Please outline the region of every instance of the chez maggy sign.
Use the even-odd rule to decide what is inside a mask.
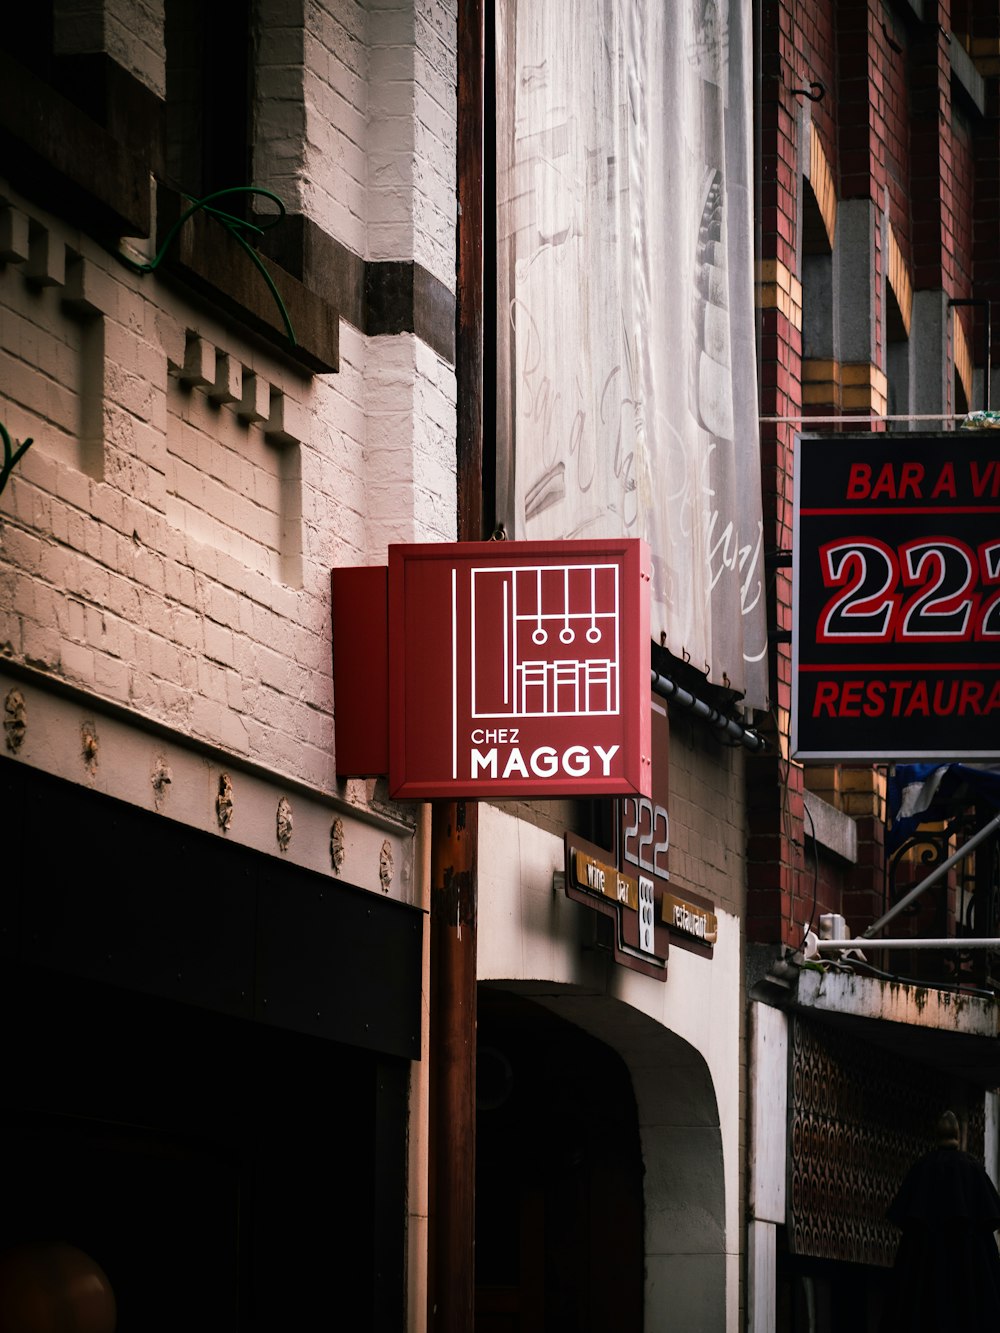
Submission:
[[[394,546],[389,549],[388,577],[378,568],[333,571],[335,711],[338,772],[341,776],[388,773],[390,795],[402,799],[609,796],[649,792],[649,559],[643,543],[625,539],[582,542],[500,542]],[[372,704],[387,696],[387,714],[372,718]]]
[[[401,798],[617,796],[614,838],[609,850],[566,835],[566,893],[575,900],[598,910],[611,930],[615,959],[627,966],[664,980],[670,940],[710,958],[718,926],[712,903],[693,895],[678,897],[669,884],[668,723],[665,705],[649,696],[649,556],[641,541],[474,543],[390,547],[388,568],[335,569],[332,576],[337,769],[341,777],[389,773],[390,793]],[[373,709],[373,700],[388,698],[388,708]]]
[[[639,541],[516,542],[390,547],[388,592],[390,636],[389,716],[390,720],[389,787],[394,797],[611,795],[648,789],[650,769],[648,731],[649,562]]]

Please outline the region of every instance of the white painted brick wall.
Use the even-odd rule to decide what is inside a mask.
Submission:
[[[453,290],[455,283],[456,0],[303,0],[286,0],[264,15],[259,44],[258,98],[255,113],[255,180],[275,190],[291,209],[300,209],[356,253],[371,259],[415,259]]]
[[[368,502],[367,546],[369,563],[383,563],[388,545],[397,542],[452,541],[456,538],[455,479],[455,382],[453,369],[415,336],[370,338],[366,358],[366,483]]]
[[[0,213],[10,261],[0,266],[0,418],[15,438],[35,437],[0,498],[0,652],[182,732],[329,791],[334,781],[329,571],[331,566],[383,561],[389,541],[447,540],[455,537],[455,379],[453,369],[413,334],[369,339],[342,322],[340,373],[308,380],[244,340],[236,328],[192,308],[153,275],[134,277],[102,249],[20,198]],[[291,200],[365,255],[378,251],[372,232],[406,243],[382,257],[416,257],[453,285],[454,168],[445,161],[455,116],[446,106],[448,32],[453,32],[454,3],[444,6],[439,27],[420,15],[427,57],[412,46],[417,25],[411,6],[284,0],[261,44],[262,61],[308,90],[307,139],[296,130],[295,100],[270,106],[262,159],[302,196]],[[305,12],[309,70],[296,66],[295,14]],[[389,115],[372,117],[371,63],[385,75],[377,93]],[[137,53],[157,5],[149,3],[136,24]],[[425,162],[411,156],[418,133],[433,141]],[[376,29],[384,40],[377,59],[369,40]],[[387,221],[369,222],[373,197]]]
[[[163,39],[163,0],[90,0],[86,4],[69,0],[56,0],[54,7],[54,43],[57,54],[85,54],[105,52],[160,97],[165,96],[166,77]]]
[[[0,626],[5,652],[128,708],[323,788],[332,786],[333,723],[328,572],[331,565],[384,559],[388,542],[451,539],[455,531],[455,384],[453,370],[413,335],[367,339],[347,324],[343,329],[341,373],[305,384],[216,324],[197,316],[152,278],[135,279],[84,241],[85,263],[102,269],[114,311],[101,318],[105,334],[103,481],[81,471],[70,429],[83,368],[73,356],[62,367],[66,388],[32,372],[29,359],[5,382],[0,417],[17,438],[36,438],[0,499]],[[207,371],[219,364],[203,348],[220,349],[286,395],[285,428],[298,421],[302,443],[277,449],[265,439],[266,421],[248,427],[236,418],[237,403],[211,404],[211,383],[187,388],[178,379],[184,344],[168,336],[176,363],[172,372],[158,331],[196,321],[203,351],[186,362]],[[53,288],[35,290],[13,264],[0,275],[0,302],[17,317],[2,321],[17,349],[43,362],[60,358],[75,325]],[[281,458],[291,446],[301,455],[300,577],[291,585],[278,558]],[[36,212],[35,221],[64,245],[60,224]]]
[[[358,254],[375,259],[415,259],[454,289],[456,73],[456,0],[268,0],[259,23],[254,118],[254,181],[275,190],[291,210],[302,210]],[[57,0],[55,16],[56,49],[61,53],[106,51],[160,97],[165,96],[166,80],[162,0],[93,0],[83,5]]]
[[[369,53],[366,40],[366,14],[363,6],[351,0],[306,0],[307,36],[305,51],[304,106],[306,128],[302,191],[303,209],[325,230],[358,254],[365,255],[366,199],[367,174],[365,132],[368,111]]]
[[[303,207],[303,186],[306,155],[306,124],[303,86],[306,34],[303,25],[303,0],[285,0],[268,7],[268,21],[259,24],[253,124],[254,183],[270,188],[281,198],[290,211],[300,211]]]
[[[163,0],[106,0],[106,40],[108,53],[159,96],[164,96],[166,84],[164,47],[162,39],[163,21]]]
[[[367,198],[367,255],[374,259],[411,258],[414,252],[413,186],[414,118],[414,14],[411,0],[371,0],[368,17],[369,51],[369,94],[366,148],[369,158]]]
[[[446,4],[431,0],[415,0],[414,198],[413,205],[415,239],[414,257],[451,288],[454,289],[454,241],[456,222],[456,175],[457,6],[450,0]]]

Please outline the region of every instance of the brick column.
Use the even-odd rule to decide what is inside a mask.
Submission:
[[[763,6],[762,92],[760,113],[761,167],[761,224],[757,271],[757,301],[761,314],[761,416],[788,416],[802,410],[802,306],[798,232],[801,120],[796,90],[814,77],[799,67],[789,7],[779,0]],[[792,663],[788,643],[771,643],[770,660],[772,719],[765,727],[773,744],[767,753],[747,759],[748,833],[748,895],[746,920],[749,941],[800,943],[801,931],[792,926],[799,879],[802,835],[801,771],[786,762]],[[763,507],[765,549],[772,553],[791,547],[793,424],[761,423]],[[781,632],[791,628],[790,569],[778,565],[768,582],[769,622]]]

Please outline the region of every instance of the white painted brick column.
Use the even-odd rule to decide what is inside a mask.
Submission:
[[[455,267],[457,116],[457,7],[453,0],[414,0],[415,20],[413,215],[414,219],[414,258],[449,287],[454,289]]]
[[[389,543],[403,542],[455,541],[457,526],[456,477],[456,391],[454,369],[412,334],[368,339],[365,364],[366,404],[366,483],[368,502],[367,547],[371,563],[383,563]]]
[[[54,7],[54,44],[57,55],[106,53],[159,97],[165,97],[166,71],[163,37],[164,9],[163,0],[94,0],[89,4],[74,3],[70,0],[56,0]]]

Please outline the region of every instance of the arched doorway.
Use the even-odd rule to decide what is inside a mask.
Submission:
[[[712,1331],[736,1326],[739,1248],[727,1248],[725,1171],[718,1102],[710,1070],[701,1052],[658,1020],[615,997],[553,982],[493,981],[479,987],[479,1112],[477,1116],[477,1333],[599,1333],[655,1327]]]
[[[477,1090],[476,1333],[605,1333],[639,1333],[643,1325],[644,1243],[641,1149],[636,1105],[628,1069],[619,1055],[603,1042],[540,1005],[506,991],[485,989],[480,993]]]

